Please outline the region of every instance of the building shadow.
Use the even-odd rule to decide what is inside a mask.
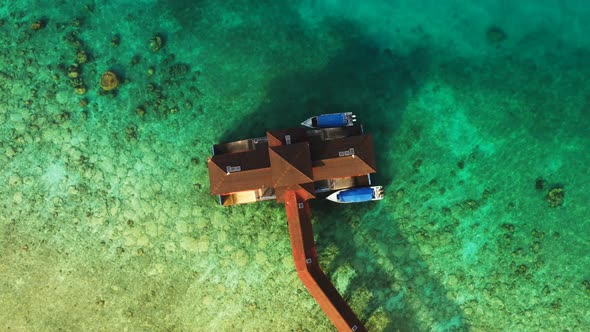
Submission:
[[[373,135],[378,171],[376,180],[381,184],[389,184],[394,175],[393,161],[387,160],[391,139],[397,132],[409,96],[420,88],[422,78],[429,63],[427,49],[416,49],[406,55],[397,55],[389,49],[383,49],[368,38],[357,36],[348,41],[348,46],[330,60],[326,66],[318,71],[293,73],[273,79],[266,88],[267,102],[248,115],[248,120],[222,134],[221,141],[225,142],[252,137],[265,136],[264,130],[295,127],[310,116],[321,114],[339,112],[354,112],[367,131]],[[345,23],[349,29],[354,29],[353,24]]]
[[[332,23],[335,30],[351,35],[346,46],[320,70],[287,74],[273,79],[266,88],[267,102],[248,115],[248,121],[243,121],[241,125],[223,133],[221,140],[225,142],[264,135],[263,129],[273,129],[294,127],[310,116],[327,113],[342,112],[354,112],[367,133],[373,134],[378,173],[373,178],[374,182],[387,188],[396,175],[396,162],[390,159],[392,138],[399,132],[399,125],[409,98],[420,89],[430,66],[430,58],[428,48],[417,48],[403,55],[378,45],[368,37],[358,33],[358,27],[349,22],[338,21]],[[370,299],[363,311],[357,313],[363,321],[369,318],[379,309],[383,309],[391,322],[384,330],[389,331],[419,331],[432,329],[432,326],[424,326],[410,305],[405,305],[401,297],[398,304],[392,304],[391,299],[398,297],[400,291],[393,288],[392,272],[408,281],[419,275],[429,286],[427,290],[412,282],[401,286],[426,306],[436,302],[436,307],[427,307],[424,311],[437,319],[462,316],[461,309],[446,296],[446,291],[442,285],[428,270],[427,264],[419,258],[418,252],[396,227],[395,217],[382,210],[377,221],[365,223],[362,216],[375,206],[371,203],[352,207],[313,201],[312,213],[320,220],[314,227],[318,244],[319,256],[330,245],[338,246],[338,253],[325,268],[328,275],[333,274],[341,265],[348,264],[357,272],[343,295],[346,299],[359,290],[366,289],[371,294]],[[365,236],[367,241],[371,241],[371,248],[385,248],[377,252],[370,252],[363,258],[354,254],[369,249],[363,245],[357,245],[353,239],[359,236]],[[405,254],[417,257],[408,267],[408,259],[401,260],[388,249],[393,241],[400,247],[405,248]],[[388,271],[378,262],[386,258],[396,271]],[[380,234],[376,239],[370,234]],[[403,309],[395,310],[396,305]]]

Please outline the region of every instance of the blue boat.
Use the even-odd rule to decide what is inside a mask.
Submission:
[[[301,123],[304,126],[311,128],[329,128],[340,127],[353,126],[356,120],[356,116],[351,112],[344,112],[342,113],[337,113],[325,114],[317,116],[312,117],[308,119]]]
[[[382,186],[372,186],[370,187],[360,187],[340,190],[333,193],[329,195],[326,199],[339,203],[354,203],[372,201],[380,200],[384,198]]]

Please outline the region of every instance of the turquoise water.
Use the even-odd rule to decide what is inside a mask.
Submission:
[[[318,252],[323,269],[370,331],[582,331],[590,329],[590,225],[587,204],[590,199],[590,84],[590,6],[571,1],[479,1],[471,4],[455,1],[259,1],[41,1],[22,1],[0,3],[0,264],[0,330],[10,330],[333,331],[332,325],[300,282],[294,268],[283,206],[272,202],[222,208],[209,193],[206,161],[212,144],[263,135],[265,130],[296,126],[311,115],[352,110],[374,138],[378,172],[374,180],[386,189],[384,201],[350,207],[314,200],[312,207]],[[100,86],[101,74],[111,70],[120,80],[115,90],[105,91]]]

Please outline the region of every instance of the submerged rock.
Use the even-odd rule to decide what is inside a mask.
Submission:
[[[499,44],[507,39],[507,35],[505,31],[499,27],[497,26],[490,26],[486,31],[486,37],[487,41],[491,44]]]
[[[546,197],[546,201],[550,203],[550,207],[554,208],[557,207],[562,206],[564,202],[565,192],[563,186],[558,185],[558,186],[553,187],[548,193]]]

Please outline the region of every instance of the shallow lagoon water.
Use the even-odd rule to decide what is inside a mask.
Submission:
[[[209,193],[206,163],[212,144],[262,135],[269,129],[292,127],[314,114],[353,111],[374,138],[378,172],[374,180],[386,189],[384,201],[351,207],[318,201],[311,203],[318,253],[324,270],[370,331],[581,331],[590,327],[589,191],[590,65],[590,6],[559,1],[480,2],[473,4],[427,1],[367,1],[362,4],[331,1],[118,1],[56,2],[26,0],[0,4],[0,185],[0,325],[3,330],[101,330],[332,331],[332,325],[296,277],[283,207],[271,202],[222,209]],[[100,76],[110,70],[120,78],[116,89],[105,92],[100,86]]]

